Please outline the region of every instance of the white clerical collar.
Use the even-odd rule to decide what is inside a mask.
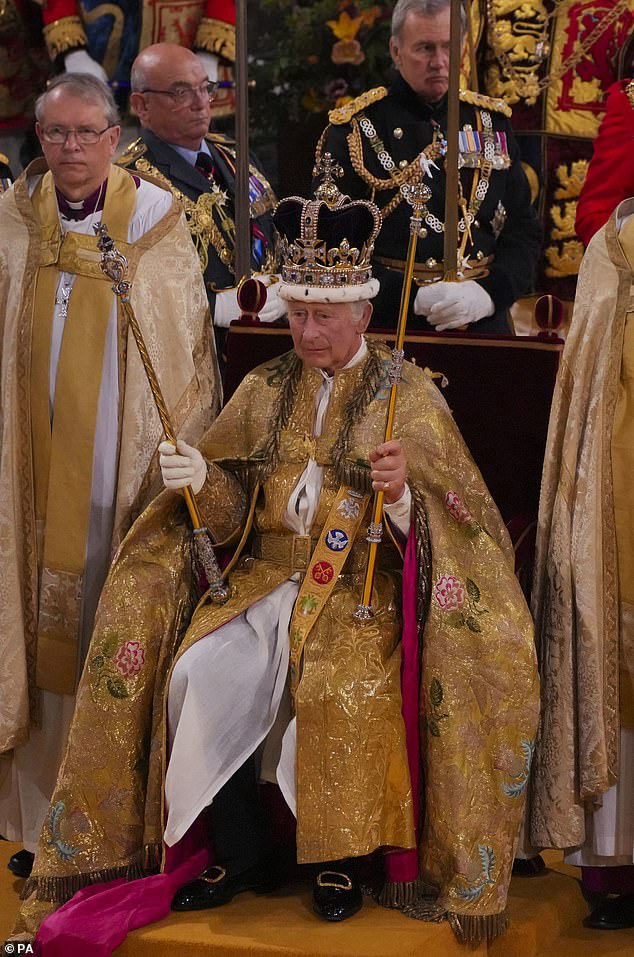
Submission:
[[[361,336],[361,342],[357,351],[349,361],[341,369],[335,371],[340,371],[354,367],[364,359],[368,350],[367,344],[364,336]],[[334,377],[334,373],[330,374],[324,370],[319,370],[326,381],[331,381]]]

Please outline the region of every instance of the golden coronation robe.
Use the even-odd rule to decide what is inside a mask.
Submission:
[[[634,200],[627,199],[619,205],[606,225],[593,236],[582,263],[570,332],[564,349],[552,406],[541,495],[532,604],[542,680],[542,721],[530,792],[530,838],[535,847],[580,848],[571,861],[585,866],[633,863],[634,816],[631,787],[634,761],[634,500],[632,491],[634,323]]]
[[[537,680],[530,618],[513,570],[512,549],[498,513],[440,395],[426,373],[406,362],[396,408],[396,428],[407,458],[418,569],[417,600],[422,659],[420,710],[425,816],[419,829],[414,818],[400,697],[400,556],[389,536],[380,546],[374,605],[379,610],[369,626],[359,627],[351,617],[360,599],[367,546],[363,521],[336,584],[306,641],[297,696],[297,839],[299,860],[325,860],[346,854],[364,854],[378,847],[418,847],[420,875],[436,889],[438,913],[448,913],[462,938],[480,938],[501,929],[537,722]],[[305,368],[292,352],[250,372],[199,445],[211,464],[209,478],[199,498],[205,519],[217,541],[231,544],[249,527],[253,536],[229,577],[232,595],[226,605],[213,605],[206,595],[197,605],[192,586],[190,535],[182,524],[183,506],[171,492],[162,494],[131,529],[105,587],[67,750],[15,932],[31,933],[43,916],[83,886],[121,876],[132,877],[158,869],[163,833],[163,784],[166,766],[166,693],[172,669],[189,648],[268,594],[303,566],[283,517],[292,490],[311,459],[323,467],[323,483],[310,538],[316,542],[341,484],[357,492],[370,491],[368,452],[384,437],[390,353],[370,343],[365,361],[336,373],[323,433],[314,438],[315,395],[324,378],[319,370]],[[127,647],[132,665],[121,669]]]
[[[101,274],[95,236],[62,230],[53,194],[43,161],[35,161],[0,201],[0,301],[2,365],[2,447],[0,463],[0,554],[3,573],[0,594],[0,751],[2,755],[0,808],[3,830],[23,830],[9,837],[27,839],[31,826],[37,835],[54,784],[57,767],[52,767],[50,785],[42,787],[45,766],[60,760],[72,711],[76,667],[80,664],[80,642],[72,612],[83,605],[82,587],[90,587],[90,567],[99,565],[97,593],[105,577],[109,559],[134,520],[161,487],[155,451],[163,433],[134,338],[118,314],[113,293],[108,322],[113,334],[106,344],[104,367],[114,368],[116,408],[106,413],[114,425],[116,449],[108,451],[114,462],[115,499],[107,504],[112,524],[110,555],[101,556],[87,550],[83,581],[67,597],[62,586],[46,596],[66,612],[69,669],[72,686],[59,693],[49,690],[40,697],[37,670],[38,613],[42,603],[43,529],[36,519],[30,382],[35,321],[34,307],[42,263],[59,267],[66,245],[79,241],[88,283],[107,289],[111,281]],[[198,262],[179,208],[165,199],[166,190],[141,179],[130,219],[136,240],[127,247],[132,302],[176,429],[195,442],[207,428],[220,404],[220,388],[205,291]],[[24,746],[36,727],[28,747],[45,747],[39,758],[31,755],[33,787],[24,782],[25,799],[34,807],[21,806],[14,750]],[[32,193],[46,183],[52,202],[50,219],[40,220]],[[131,194],[129,176],[114,168],[108,181],[126,185]],[[103,508],[94,502],[95,488],[89,522],[103,523]],[[79,358],[74,371],[80,382],[87,379]],[[39,814],[34,803],[41,789],[45,799]],[[39,744],[41,722],[46,734]],[[51,293],[50,314],[56,308]],[[85,310],[92,305],[89,293]]]

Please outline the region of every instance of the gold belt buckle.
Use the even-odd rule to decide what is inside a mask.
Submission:
[[[292,540],[291,557],[291,566],[294,571],[306,571],[312,552],[312,538],[308,535],[295,535]]]

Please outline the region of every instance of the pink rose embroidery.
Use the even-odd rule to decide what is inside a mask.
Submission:
[[[465,602],[465,590],[463,585],[456,577],[449,575],[444,575],[437,581],[434,591],[436,600],[439,606],[443,611],[447,612],[459,610]]]
[[[472,521],[472,515],[464,505],[459,497],[452,491],[447,491],[445,498],[445,504],[447,509],[452,516],[458,523],[465,524]]]
[[[138,641],[130,641],[126,642],[118,648],[113,660],[116,668],[120,675],[124,677],[132,677],[140,673],[143,667],[145,660],[145,651]]]

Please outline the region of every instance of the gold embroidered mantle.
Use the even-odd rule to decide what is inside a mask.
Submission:
[[[542,724],[531,786],[530,838],[535,845],[565,848],[582,845],[586,838],[586,811],[601,802],[601,797],[619,777],[619,619],[627,620],[619,601],[611,438],[619,391],[624,333],[633,316],[632,285],[634,250],[630,219],[626,244],[617,234],[615,214],[632,202],[626,199],[593,239],[579,276],[573,319],[563,355],[553,400],[540,505],[532,605],[535,619],[542,680]]]
[[[424,372],[406,362],[397,405],[396,430],[408,457],[420,559],[420,615],[424,623],[421,701],[427,808],[420,849],[421,874],[438,888],[440,908],[475,926],[477,937],[504,909],[537,718],[537,693],[531,625],[512,567],[512,550],[498,514],[436,388]],[[120,875],[135,876],[157,859],[161,835],[161,785],[164,757],[163,707],[170,659],[282,582],[288,573],[283,566],[247,557],[231,577],[233,598],[222,608],[201,602],[185,632],[192,605],[188,551],[171,496],[163,494],[131,531],[104,593],[68,749],[21,914],[21,929],[40,919],[47,898],[59,902],[81,885]],[[411,847],[413,828],[398,686],[400,660],[398,578],[395,554],[389,545],[376,584],[381,613],[369,629],[352,625],[350,616],[359,598],[363,576],[344,573],[306,644],[304,672],[298,695],[298,848],[302,860],[323,860],[339,854],[362,853],[384,842]],[[227,537],[243,522],[249,490],[263,484],[254,523],[260,535],[284,532],[282,517],[290,492],[307,463],[316,389],[323,379],[287,354],[249,373],[202,443],[204,452],[236,477],[219,498],[214,470],[202,497],[203,509],[225,523],[214,534]],[[321,448],[326,476],[313,530],[319,530],[341,480],[351,481],[360,491],[368,486],[368,452],[383,436],[387,394],[387,354],[371,348],[366,364],[336,375]],[[125,674],[119,667],[127,647],[133,664]]]

